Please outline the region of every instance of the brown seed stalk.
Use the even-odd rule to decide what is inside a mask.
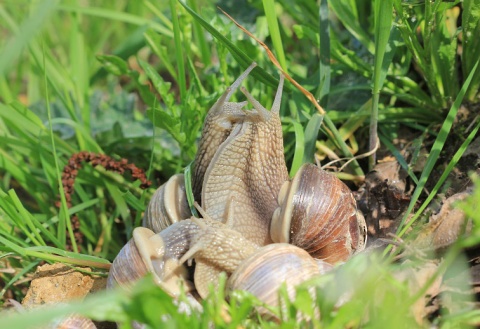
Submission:
[[[133,180],[140,180],[141,184],[140,187],[144,189],[149,187],[151,183],[147,178],[144,170],[137,167],[135,164],[129,163],[127,159],[116,160],[107,155],[90,152],[82,151],[71,156],[67,164],[64,168],[62,174],[62,183],[65,194],[66,203],[69,209],[71,206],[71,199],[74,192],[74,183],[79,171],[82,167],[83,163],[89,163],[94,167],[98,165],[102,166],[108,171],[124,174],[126,172],[130,172]],[[80,222],[76,214],[70,218],[72,228],[77,245],[81,245],[83,241],[83,235],[80,230]],[[72,244],[69,236],[67,233],[67,249],[72,250]],[[55,204],[57,208],[60,208],[60,197]]]

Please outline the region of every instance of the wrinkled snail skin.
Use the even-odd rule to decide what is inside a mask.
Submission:
[[[311,164],[305,164],[299,170],[292,181],[287,182],[283,185],[278,197],[280,206],[275,211],[271,225],[271,233],[273,241],[290,243],[304,249],[314,257],[333,263],[344,261],[356,252],[363,250],[366,237],[366,227],[363,217],[357,215],[356,203],[352,194],[348,187],[333,175]]]
[[[184,262],[188,259],[195,259],[195,268],[194,277],[195,287],[201,298],[205,298],[209,292],[209,285],[217,287],[219,279],[219,275],[224,272],[229,275],[238,267],[241,262],[255,252],[256,248],[255,244],[245,238],[242,234],[230,227],[228,222],[225,224],[209,219],[199,219],[195,220],[200,228],[192,238],[192,245],[188,252],[180,259],[180,263]]]
[[[195,159],[192,180],[192,186],[194,197],[197,202],[201,203],[201,193],[205,172],[220,145],[226,140],[230,133],[233,125],[237,122],[243,121],[245,114],[242,109],[248,102],[233,103],[229,101],[231,97],[248,75],[257,65],[255,62],[250,65],[222,95],[208,112],[204,122],[201,137]]]
[[[282,75],[271,112],[267,110],[256,101],[246,90],[242,90],[255,108],[250,111],[245,111],[245,117],[243,121],[234,124],[226,140],[219,146],[205,172],[202,190],[202,206],[212,219],[221,221],[227,216],[233,216],[234,220],[233,227],[249,240],[260,246],[272,243],[269,232],[270,222],[273,212],[277,206],[277,195],[284,181],[288,179],[288,175],[283,152],[283,138],[279,113],[283,82]]]
[[[191,215],[186,196],[185,188],[184,175],[180,174],[177,174],[173,176],[156,190],[149,203],[144,215],[142,226],[146,227],[157,233],[158,233],[165,229],[174,223],[187,218]]]

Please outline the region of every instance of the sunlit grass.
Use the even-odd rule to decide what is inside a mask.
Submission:
[[[141,191],[138,183],[86,164],[79,172],[71,209],[60,211],[54,205],[60,192],[59,173],[72,154],[83,150],[126,159],[149,171],[155,187],[173,174],[184,170],[196,153],[196,143],[206,111],[240,72],[254,61],[259,64],[245,83],[257,99],[269,108],[278,82],[278,71],[262,48],[227,19],[210,1],[131,2],[125,1],[84,3],[83,1],[8,1],[0,4],[0,84],[0,268],[15,269],[14,273],[0,271],[1,297],[10,291],[16,299],[21,299],[23,286],[15,283],[33,271],[41,260],[91,266],[105,270],[132,233],[153,190]],[[438,0],[424,2],[347,0],[320,1],[318,7],[313,1],[252,1],[243,12],[237,3],[225,1],[216,4],[272,49],[282,68],[316,97],[327,113],[321,116],[311,102],[291,84],[287,84],[281,111],[287,162],[292,175],[304,162],[330,162],[329,154],[354,157],[367,152],[378,129],[383,144],[389,147],[416,185],[406,219],[414,209],[435,166],[461,103],[478,101],[480,44],[478,40],[480,3],[476,0],[446,2]],[[225,302],[221,291],[204,302],[205,313],[180,314],[170,298],[146,280],[132,293],[113,291],[80,303],[33,312],[30,316],[0,317],[0,327],[28,327],[74,311],[99,320],[144,321],[155,327],[167,325],[178,327],[233,327],[296,328],[297,314],[310,315],[312,307],[305,289],[284,309],[273,310],[282,323],[261,319],[254,311],[259,302],[248,294],[237,293]],[[434,283],[429,281],[413,293],[405,282],[396,280],[396,274],[410,265],[398,265],[374,255],[358,255],[329,275],[310,283],[319,289],[314,303],[321,311],[322,317],[312,319],[311,327],[421,327],[412,310],[420,293]],[[427,132],[441,126],[422,173],[417,177],[391,143],[400,124]],[[467,307],[433,318],[433,325],[459,327],[478,323],[480,313]],[[480,128],[477,122],[446,168],[445,172],[415,215],[419,218]],[[65,251],[68,217],[77,213],[85,239],[79,253]],[[462,247],[480,243],[478,228],[470,236],[453,247],[438,270],[440,276],[449,270]],[[351,165],[338,176],[360,182],[368,168],[366,161],[358,161],[361,165]],[[475,195],[463,206],[477,224]],[[352,295],[341,307],[337,302],[342,294]],[[402,235],[414,221],[398,228]],[[168,319],[157,316],[163,312],[170,314]]]

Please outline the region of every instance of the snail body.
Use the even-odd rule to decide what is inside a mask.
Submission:
[[[242,90],[255,108],[250,111],[245,111],[243,119],[233,124],[229,135],[218,147],[205,172],[201,195],[202,207],[213,219],[222,221],[229,212],[233,212],[235,219],[234,228],[251,241],[260,246],[272,243],[269,232],[270,221],[276,206],[277,195],[284,181],[288,179],[288,174],[284,158],[282,132],[279,114],[283,83],[282,76],[271,111],[267,110],[254,99],[246,90]]]

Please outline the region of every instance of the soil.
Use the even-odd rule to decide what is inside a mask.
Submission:
[[[400,165],[396,158],[383,146],[377,153],[377,164],[373,170],[366,175],[364,183],[355,194],[358,206],[365,216],[369,237],[369,246],[379,239],[390,238],[395,234],[409,204],[415,186],[408,174]],[[471,193],[473,185],[471,178],[472,174],[480,174],[480,137],[476,137],[469,146],[421,218],[417,223],[428,223],[439,211],[448,198],[460,193]],[[460,147],[473,127],[479,112],[479,106],[473,105],[468,107],[462,106],[459,112],[439,158],[427,181],[424,191],[417,202],[416,209],[422,203],[433,188]],[[398,133],[398,138],[393,141],[395,146],[415,175],[419,179],[425,165],[428,153],[434,142],[437,134],[441,126],[430,128],[432,133],[424,136],[419,132],[406,128],[401,128]],[[415,144],[415,140],[420,141],[421,145]]]
[[[410,203],[415,186],[408,174],[400,165],[396,159],[386,148],[382,148],[377,152],[378,158],[376,167],[366,175],[364,184],[354,193],[360,210],[364,213],[367,225],[369,249],[384,249],[389,242],[397,246],[401,253],[396,258],[399,263],[407,262],[412,258],[424,264],[414,272],[418,282],[431,278],[435,271],[431,269],[440,264],[446,251],[456,240],[468,235],[472,228],[472,223],[463,212],[455,207],[455,202],[462,200],[471,195],[473,189],[472,174],[480,175],[480,138],[477,134],[441,187],[438,193],[424,212],[402,239],[397,238],[396,233]],[[421,205],[443,174],[449,163],[477,122],[479,110],[479,106],[476,105],[460,109],[444,147],[417,203],[413,212]],[[394,144],[418,179],[426,163],[427,156],[434,143],[436,135],[441,126],[431,128],[432,134],[423,136],[419,133],[407,129],[401,131],[400,137],[394,140]],[[452,310],[459,305],[450,305],[440,297],[443,292],[455,289],[455,278],[445,276],[431,287],[420,304],[414,305],[413,313],[418,323],[422,324],[424,319],[433,319],[443,312]],[[473,302],[476,309],[480,306],[480,246],[463,251],[469,262],[469,274],[462,273],[463,277],[470,277],[471,291],[457,292],[466,295],[473,293],[476,298]],[[421,141],[420,145],[415,146],[414,142],[417,138]],[[425,255],[434,255],[433,259]],[[468,308],[473,305],[463,305]],[[407,218],[408,223],[412,215]]]

